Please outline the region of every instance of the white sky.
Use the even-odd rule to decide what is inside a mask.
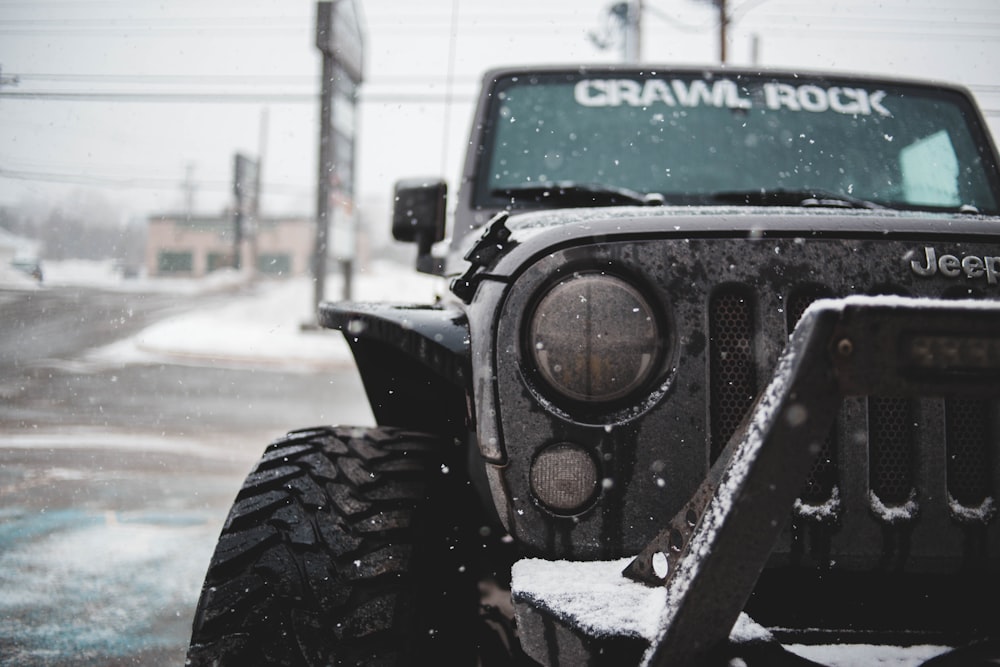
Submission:
[[[195,212],[216,213],[229,203],[233,153],[258,154],[266,108],[263,212],[314,214],[318,127],[316,108],[320,59],[313,44],[315,3],[295,0],[0,0],[0,66],[4,80],[18,75],[18,85],[0,84],[0,205],[13,205],[32,199],[56,203],[79,189],[95,190],[133,216],[184,208],[183,184],[188,167],[196,185]],[[586,35],[602,26],[610,0],[422,0],[359,0],[366,32],[366,82],[359,111],[358,200],[387,206],[392,182],[403,177],[440,174],[455,182],[467,134],[473,96],[480,73],[491,66],[532,62],[607,62],[619,59],[618,50],[599,51]],[[1000,1],[985,0],[881,0],[729,0],[734,18],[729,41],[730,64],[751,64],[753,35],[758,37],[759,65],[933,77],[971,86],[996,133],[1000,119]],[[645,0],[643,60],[663,64],[713,64],[718,54],[716,13],[707,0]],[[8,94],[82,92],[87,99],[21,99]],[[128,101],[96,101],[101,93],[128,93]],[[249,101],[220,103],[218,95],[249,94]],[[444,105],[451,69],[453,106]]]

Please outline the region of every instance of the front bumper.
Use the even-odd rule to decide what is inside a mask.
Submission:
[[[772,551],[842,399],[851,395],[1000,397],[1000,304],[883,297],[853,297],[818,302],[805,313],[792,335],[770,384],[756,401],[752,415],[731,440],[689,502],[667,522],[664,530],[625,568],[624,575],[653,587],[646,593],[619,581],[620,575],[591,563],[538,564],[545,561],[525,561],[515,566],[513,592],[525,652],[544,664],[603,664],[613,654],[616,664],[703,665],[732,651],[732,633]],[[1000,630],[996,614],[977,620],[975,629],[987,634]],[[996,566],[987,565],[982,573],[986,591],[996,588]],[[775,645],[759,637],[752,637],[747,646]],[[565,582],[558,586],[537,585],[547,580]],[[594,576],[581,575],[588,567]]]

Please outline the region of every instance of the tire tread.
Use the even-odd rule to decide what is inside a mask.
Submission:
[[[417,515],[428,496],[428,479],[442,467],[442,441],[435,436],[388,428],[323,427],[294,431],[269,446],[241,489],[225,523],[196,609],[188,665],[220,665],[405,664],[415,637],[399,619],[415,614],[413,544],[420,539]]]

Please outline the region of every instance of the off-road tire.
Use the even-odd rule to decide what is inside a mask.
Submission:
[[[188,665],[329,665],[474,664],[475,631],[470,629],[477,614],[476,581],[464,572],[460,519],[453,492],[458,476],[449,474],[447,455],[449,444],[434,436],[386,428],[356,429],[338,427],[296,431],[271,445],[246,480],[225,522],[195,613]]]

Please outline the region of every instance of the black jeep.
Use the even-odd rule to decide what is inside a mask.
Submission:
[[[1000,600],[1000,409],[1000,169],[991,137],[969,93],[955,86],[827,74],[657,67],[531,68],[492,70],[485,77],[454,212],[449,216],[445,182],[433,178],[397,184],[392,232],[418,245],[418,269],[448,277],[447,290],[434,304],[324,303],[318,316],[324,326],[343,331],[354,353],[378,428],[326,427],[296,431],[269,447],[236,499],[210,566],[194,623],[190,664],[628,664],[703,664],[737,658],[749,664],[815,664],[782,648],[791,643],[977,644],[950,654],[960,661],[999,654]]]

